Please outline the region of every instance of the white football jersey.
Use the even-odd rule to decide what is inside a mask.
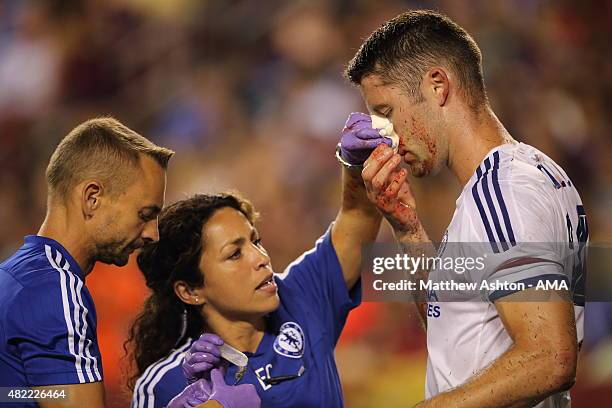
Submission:
[[[466,243],[480,243],[488,247],[485,271],[456,274],[457,280],[536,284],[536,282],[567,282],[576,293],[574,297],[577,333],[579,345],[583,337],[584,290],[584,263],[576,264],[576,253],[587,242],[588,234],[585,211],[578,193],[566,174],[554,161],[533,147],[522,143],[501,145],[490,151],[457,199],[455,212],[437,256],[461,256],[463,251],[468,252]],[[500,289],[480,290],[481,300],[471,300],[444,302],[441,294],[428,289],[427,332],[428,361],[426,380],[426,397],[429,398],[460,385],[489,365],[511,346],[512,342],[492,302],[516,291]],[[569,391],[550,396],[536,407],[570,407]],[[429,280],[438,281],[450,278],[448,271],[431,270]],[[567,275],[566,270],[573,270],[575,274]],[[530,257],[529,262],[516,261]]]

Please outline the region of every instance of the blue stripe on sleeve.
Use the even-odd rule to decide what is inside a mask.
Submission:
[[[494,162],[492,174],[492,178],[494,190],[496,195],[503,218],[506,229],[508,234],[509,240],[512,246],[516,245],[516,241],[512,226],[510,220],[509,215],[501,190],[498,178],[499,162],[499,152],[495,151],[493,155],[494,157]]]
[[[510,249],[507,243],[499,221],[497,211],[494,205],[492,197],[489,190],[487,179],[487,174],[491,168],[490,158],[486,158],[484,164],[485,162],[485,171],[482,178],[481,182],[483,191],[488,207],[490,213],[492,217],[495,229],[503,251]]]
[[[475,202],[480,214],[488,239],[491,244],[492,248],[495,253],[499,253],[499,250],[488,220],[478,193],[478,181],[482,176],[482,171],[480,167],[477,167],[477,173],[478,179],[472,188],[472,194]]]
[[[62,259],[61,253],[58,250],[53,257],[52,249],[49,245],[45,245],[45,249],[47,258],[52,267],[58,272],[60,279],[60,289],[62,297],[63,313],[68,335],[67,338],[68,351],[75,358],[75,370],[80,384],[86,382],[83,367],[83,357],[76,348],[75,323],[72,317],[76,315],[76,307],[70,302],[71,298],[68,292],[68,282],[71,276],[70,274],[60,267]]]
[[[541,171],[545,173],[550,179],[554,185],[556,189],[560,189],[562,187],[560,183],[557,180],[551,173],[548,169],[541,164],[538,164],[537,168]]]

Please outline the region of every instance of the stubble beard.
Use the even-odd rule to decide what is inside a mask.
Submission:
[[[128,262],[130,253],[129,244],[126,245],[122,242],[115,240],[102,243],[96,244],[96,260],[106,264],[120,266],[125,266]]]

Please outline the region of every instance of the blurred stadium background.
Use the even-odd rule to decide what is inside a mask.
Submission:
[[[59,139],[78,123],[96,115],[113,115],[144,135],[177,151],[169,172],[168,203],[200,191],[237,189],[253,200],[263,216],[259,226],[277,272],[314,243],[336,213],[339,199],[339,168],[332,154],[348,112],[364,110],[358,91],[342,80],[341,71],[364,37],[385,20],[409,8],[432,8],[446,13],[471,32],[482,48],[489,96],[495,111],[515,138],[542,149],[563,165],[580,189],[588,212],[592,242],[612,242],[612,147],[610,141],[612,106],[608,101],[612,87],[611,31],[612,7],[609,1],[397,1],[344,0],[324,2],[177,0],[74,0],[32,1],[0,0],[0,255],[7,256],[20,245],[23,236],[37,231],[45,210],[44,168]],[[424,336],[409,305],[398,303],[365,304],[352,314],[337,351],[347,407],[407,406],[423,398],[426,353]],[[98,266],[87,282],[96,302],[108,400],[112,407],[127,406],[130,394],[126,391],[122,344],[129,324],[147,292],[133,262],[126,269]],[[607,407],[612,399],[612,305],[593,302],[588,310],[586,334],[574,396],[574,407]],[[414,181],[421,214],[432,238],[439,239],[451,217],[459,187],[448,173],[434,179]]]

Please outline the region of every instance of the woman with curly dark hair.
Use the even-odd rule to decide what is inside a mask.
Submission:
[[[163,407],[187,386],[203,382],[207,391],[222,367],[225,383],[234,385],[253,384],[264,407],[343,407],[341,387],[333,355],[334,349],[350,310],[358,305],[361,299],[360,270],[362,245],[375,240],[380,224],[380,215],[368,200],[359,169],[349,165],[343,169],[343,188],[341,208],[334,222],[313,248],[288,266],[283,274],[275,276],[255,224],[256,214],[250,202],[231,194],[199,195],[173,204],[162,211],[159,221],[160,241],[145,248],[138,257],[138,263],[152,292],[142,312],[132,326],[128,342],[136,368],[130,383],[133,390],[132,407]],[[235,358],[222,358],[226,346],[232,346]],[[387,173],[397,172],[399,178],[405,178],[405,172],[389,166]],[[398,194],[397,186],[391,185],[389,194]],[[370,160],[388,160],[374,154]]]
[[[162,391],[163,383],[172,377],[173,372],[167,370],[177,366],[180,354],[186,347],[175,347],[187,338],[186,344],[191,344],[192,339],[197,338],[206,326],[198,296],[194,302],[185,291],[204,286],[204,280],[198,263],[201,257],[203,226],[219,209],[233,209],[243,215],[251,224],[257,216],[250,203],[236,196],[224,194],[225,195],[197,195],[189,199],[177,202],[163,210],[160,216],[159,231],[164,238],[157,243],[146,247],[138,256],[138,264],[145,277],[147,286],[153,291],[145,303],[144,309],[132,325],[127,343],[132,343],[132,356],[136,366],[135,374],[130,379],[128,385],[134,392],[133,406],[167,406],[168,402],[186,386],[185,379],[180,375],[178,383],[183,387],[174,389],[169,393]],[[211,384],[205,384],[203,390],[201,384],[192,384],[192,390],[186,389],[182,399],[193,398],[193,393],[211,394]],[[154,391],[156,378],[160,379],[160,384]],[[161,373],[167,373],[165,377],[157,377]],[[183,405],[171,404],[172,408]],[[162,358],[172,351],[168,358]],[[182,298],[188,296],[187,302]]]

